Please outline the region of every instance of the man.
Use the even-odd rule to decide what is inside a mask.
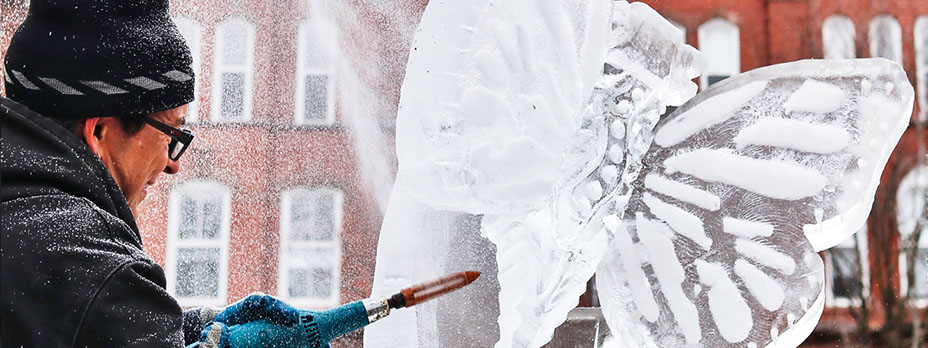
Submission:
[[[296,310],[269,296],[253,295],[223,310],[196,309],[184,312],[166,291],[164,270],[144,252],[134,213],[145,196],[147,187],[157,183],[161,174],[176,174],[180,169],[179,159],[194,137],[190,132],[178,128],[184,124],[186,105],[193,100],[194,81],[190,52],[168,14],[168,0],[48,0],[32,0],[28,16],[13,36],[4,64],[7,98],[0,99],[2,122],[2,165],[0,195],[2,214],[2,256],[0,286],[2,297],[2,343],[11,347],[71,347],[180,346],[198,341],[204,327],[211,344],[223,344],[228,326],[265,318],[288,326],[298,321]]]

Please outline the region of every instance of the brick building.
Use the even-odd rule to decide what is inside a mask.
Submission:
[[[368,88],[387,104],[378,110],[376,131],[390,139],[404,64],[390,64],[374,69],[384,58],[404,63],[415,22],[428,1],[397,1],[403,5],[357,2],[326,2],[340,18],[326,18],[316,2],[288,0],[275,2],[248,0],[205,4],[186,0],[173,0],[172,12],[194,53],[198,96],[187,120],[197,136],[177,175],[166,177],[150,191],[140,222],[146,251],[166,268],[169,290],[185,305],[216,305],[233,301],[253,291],[269,292],[305,308],[324,308],[365,297],[370,292],[381,214],[375,185],[367,182],[361,165],[366,159],[346,125],[345,109],[358,101],[346,97],[342,64],[357,72],[352,85]],[[880,296],[882,292],[900,293],[907,283],[899,270],[880,275],[882,257],[894,271],[907,262],[899,256],[899,230],[915,230],[914,219],[896,215],[898,210],[917,217],[925,199],[917,200],[920,188],[914,169],[923,164],[917,121],[928,104],[928,1],[911,0],[645,0],[683,31],[687,42],[701,50],[707,63],[699,83],[704,87],[731,75],[766,65],[808,58],[886,57],[903,65],[918,95],[913,121],[887,165],[867,229],[824,255],[828,277],[826,311],[809,344],[834,345],[833,341],[853,339],[854,323],[849,312],[857,289],[867,296]],[[3,51],[13,30],[25,16],[26,0],[2,1]],[[928,281],[916,285],[916,298],[923,311],[928,302]],[[886,276],[896,289],[875,288],[867,279]],[[344,346],[361,346],[357,333],[339,343]],[[859,270],[865,275],[863,287],[850,282]],[[889,239],[866,230],[892,230]],[[919,244],[922,255],[928,254],[928,236]],[[923,280],[927,265],[914,263]],[[344,53],[356,58],[345,64]]]

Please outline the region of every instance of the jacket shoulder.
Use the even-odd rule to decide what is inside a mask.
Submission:
[[[122,264],[110,274],[92,299],[78,328],[74,343],[75,347],[118,346],[136,346],[181,347],[184,343],[182,310],[175,300],[164,288],[164,275],[162,269],[149,259],[133,259]],[[116,331],[111,328],[121,328]]]
[[[142,251],[140,242],[133,237],[132,230],[121,220],[101,209],[87,199],[63,194],[59,195],[38,195],[2,202],[2,274],[3,332],[4,342],[16,346],[69,346],[74,343],[78,332],[103,298],[124,296],[133,297],[131,291],[137,287],[168,297],[165,304],[173,301],[164,289],[165,281],[163,270]],[[135,276],[121,275],[126,272],[134,272]],[[125,284],[125,279],[136,279]]]

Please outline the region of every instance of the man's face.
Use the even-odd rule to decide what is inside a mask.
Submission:
[[[174,174],[179,171],[179,163],[168,158],[168,145],[171,139],[168,135],[147,124],[138,132],[132,135],[127,134],[114,118],[106,118],[99,121],[111,123],[116,126],[109,126],[107,130],[108,134],[100,139],[100,156],[124,194],[134,215],[139,204],[147,194],[147,187],[154,184],[161,173]],[[150,117],[176,128],[184,124],[187,106],[180,107],[151,114]]]

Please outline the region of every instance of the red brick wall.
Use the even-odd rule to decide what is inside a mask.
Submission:
[[[679,23],[686,27],[688,43],[698,48],[698,36],[697,32],[699,25],[717,17],[721,17],[733,23],[739,27],[741,39],[741,72],[767,65],[769,48],[767,41],[767,35],[765,1],[759,0],[707,0],[691,1],[669,0],[650,0],[645,2],[667,18]]]

